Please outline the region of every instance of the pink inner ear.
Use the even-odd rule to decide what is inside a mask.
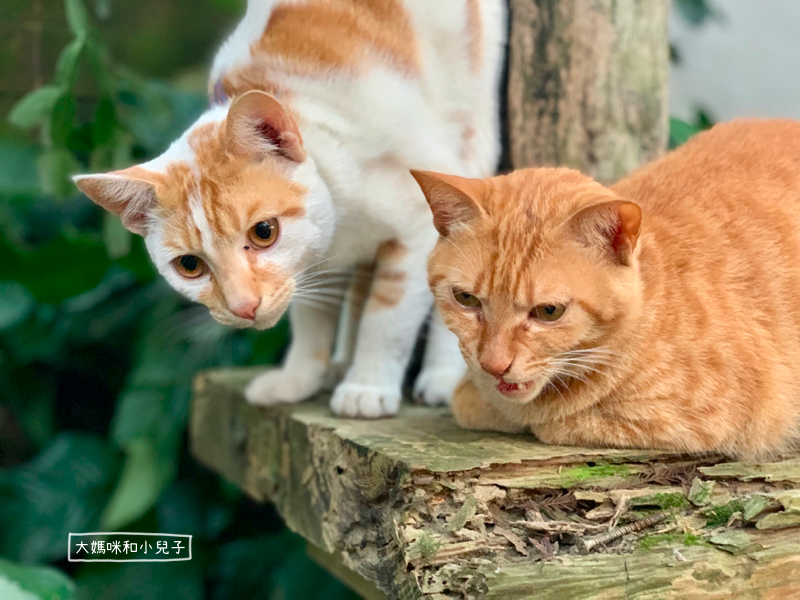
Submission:
[[[278,100],[265,93],[253,90],[235,99],[228,113],[228,142],[233,150],[257,156],[267,150],[256,141],[263,140],[275,147],[285,156],[291,160],[298,162],[305,160],[306,155],[297,125]]]
[[[630,245],[629,238],[626,234],[624,224],[618,221],[619,222],[614,223],[613,234],[610,241],[613,249],[621,260],[625,260],[630,251]]]
[[[599,245],[613,252],[619,262],[625,265],[629,264],[630,257],[636,247],[641,223],[641,209],[634,203],[618,200],[614,200],[591,206],[583,209],[573,216],[569,221],[575,232],[583,239],[583,243],[591,245]]]
[[[641,210],[633,203],[624,202],[616,205],[616,217],[613,222],[613,234],[610,240],[613,249],[620,260],[624,264],[628,264],[630,256],[635,248],[638,238],[641,221]]]
[[[275,145],[279,147],[281,146],[281,132],[269,123],[268,122],[260,121],[256,127],[259,133],[263,138],[267,139]]]

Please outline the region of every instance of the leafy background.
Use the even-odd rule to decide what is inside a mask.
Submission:
[[[243,12],[244,0],[136,0],[2,0],[0,7],[0,112],[9,116],[0,126],[0,598],[193,600],[203,598],[335,599],[356,597],[306,557],[301,539],[286,531],[270,506],[256,505],[188,457],[186,435],[192,375],[202,368],[276,363],[288,338],[285,324],[267,333],[231,330],[213,322],[204,308],[184,302],[154,272],[139,237],[131,236],[114,216],[102,213],[73,187],[70,174],[122,168],[160,154],[205,108],[205,71],[214,48]],[[92,530],[182,533],[194,535],[194,560],[175,563],[68,563],[65,559],[67,533]],[[671,120],[671,145],[677,145],[711,122],[701,111],[695,123]],[[676,9],[698,25],[715,15],[700,0],[677,0]]]

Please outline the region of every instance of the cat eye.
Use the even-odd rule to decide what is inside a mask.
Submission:
[[[453,288],[453,295],[456,301],[461,305],[468,308],[480,308],[481,304],[480,300],[475,296],[466,292]]]
[[[270,247],[276,242],[279,232],[279,227],[277,218],[271,218],[267,220],[259,222],[249,229],[248,236],[248,240],[256,247],[261,249]]]
[[[184,255],[177,258],[173,261],[173,265],[177,272],[184,277],[192,279],[202,276],[207,270],[207,266],[205,262],[197,256],[191,255]]]
[[[561,318],[567,308],[567,304],[543,304],[535,307],[531,312],[531,316],[539,320],[547,322],[554,322]]]

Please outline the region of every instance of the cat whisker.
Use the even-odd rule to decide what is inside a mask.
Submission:
[[[557,392],[563,401],[566,401],[559,387],[552,382],[552,378],[556,379],[566,388],[568,387],[564,381],[560,377],[556,372],[552,371],[546,371],[548,378],[548,382],[545,387],[549,386]]]
[[[555,359],[574,364],[580,365],[597,366],[604,366],[611,367],[616,365],[617,363],[601,359],[593,359],[583,358],[569,357],[567,358],[561,358]]]
[[[553,370],[560,374],[571,378],[576,379],[584,383],[588,383],[588,379],[581,374],[569,369],[558,368]]]
[[[575,363],[568,361],[562,361],[558,364],[563,367],[577,369],[590,372],[601,374],[605,374],[605,372],[598,369],[593,365],[586,364],[582,363]]]

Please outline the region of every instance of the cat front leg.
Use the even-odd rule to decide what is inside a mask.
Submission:
[[[343,379],[353,360],[359,324],[366,301],[368,297],[375,265],[356,265],[347,287],[339,318],[333,354],[330,363],[325,385],[326,389],[332,389]]]
[[[331,407],[335,414],[350,417],[377,418],[396,415],[401,399],[401,389],[407,365],[421,326],[432,305],[432,296],[425,279],[425,263],[430,244],[403,244],[396,240],[381,244],[377,254],[373,281],[360,323],[353,362],[345,378],[335,390],[331,400]]]
[[[282,403],[295,403],[306,399],[317,393],[322,388],[330,360],[331,350],[336,332],[337,312],[333,307],[329,310],[295,302],[290,307],[289,314],[292,339],[282,368],[270,370],[255,378],[245,390],[245,397],[251,404],[264,406]]]
[[[431,316],[421,371],[415,383],[414,390],[415,398],[429,406],[450,405],[454,391],[466,371],[466,365],[460,352],[457,337],[445,326],[438,311],[434,310]]]

